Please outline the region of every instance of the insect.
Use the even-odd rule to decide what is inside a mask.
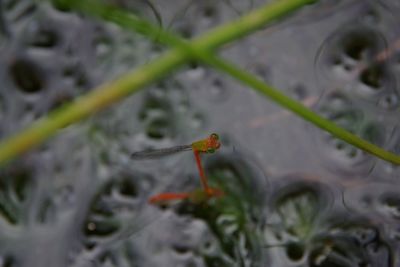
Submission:
[[[149,200],[150,203],[154,204],[167,201],[170,200],[179,200],[188,199],[191,203],[195,204],[202,203],[212,197],[219,197],[224,195],[223,191],[217,188],[208,187],[208,192],[201,188],[198,188],[192,191],[188,192],[183,192],[179,193],[175,192],[169,192],[161,193],[151,197]]]
[[[171,200],[180,200],[187,199],[193,202],[200,202],[212,197],[218,197],[224,195],[221,189],[209,187],[204,170],[201,163],[200,154],[205,153],[213,153],[220,148],[219,136],[213,132],[209,137],[195,142],[189,145],[184,145],[160,149],[136,152],[131,154],[131,159],[135,160],[150,159],[165,156],[184,151],[188,151],[192,150],[194,154],[202,185],[202,189],[188,192],[167,192],[158,194],[150,198],[149,202],[153,204]]]

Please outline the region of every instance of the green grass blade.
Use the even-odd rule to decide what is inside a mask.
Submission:
[[[137,91],[141,88],[153,82],[171,72],[187,61],[190,57],[185,51],[179,48],[175,48],[167,52],[163,55],[144,66],[121,77],[107,84],[101,86],[90,93],[63,107],[51,113],[46,117],[40,119],[24,130],[6,139],[0,143],[0,165],[4,164],[18,155],[40,144],[53,135],[60,129],[66,126],[83,119],[96,112]],[[193,45],[205,50],[209,49],[213,49],[251,32],[259,28],[265,24],[276,20],[310,2],[310,0],[280,0],[265,6],[242,17],[237,20],[218,27],[193,41]],[[86,1],[63,0],[64,4],[76,3]],[[93,8],[94,12],[98,12],[95,5]]]
[[[77,8],[84,11],[111,21],[125,28],[134,30],[165,44],[176,47],[184,51],[189,55],[210,65],[228,74],[257,91],[271,99],[283,107],[292,111],[297,115],[310,122],[322,129],[327,131],[336,137],[345,141],[386,161],[396,164],[400,164],[400,157],[393,153],[387,151],[349,132],[315,113],[300,103],[288,97],[277,90],[266,84],[248,72],[237,67],[233,64],[214,55],[205,44],[212,43],[218,43],[218,41],[212,41],[221,31],[213,31],[214,35],[207,35],[208,38],[197,38],[194,42],[190,43],[182,39],[177,35],[162,29],[146,21],[124,11],[102,5],[95,1],[91,1],[90,5],[81,3]],[[101,12],[94,13],[92,8],[95,4],[97,6],[96,10]],[[244,27],[241,23],[239,27]]]

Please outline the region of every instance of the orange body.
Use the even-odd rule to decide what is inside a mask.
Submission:
[[[220,146],[219,137],[217,134],[213,133],[208,138],[201,140],[195,142],[191,144],[192,149],[194,152],[209,153],[214,153]]]
[[[189,199],[193,202],[198,202],[192,200],[197,199],[207,199],[211,197],[218,197],[224,194],[221,190],[214,188],[209,187],[205,173],[201,163],[200,153],[213,153],[220,147],[219,136],[213,132],[208,138],[194,142],[191,145],[195,158],[201,181],[203,189],[202,192],[205,197],[197,197],[201,195],[197,190],[190,192],[175,193],[169,192],[159,194],[154,196],[149,199],[149,202],[153,204],[167,201],[172,200],[176,200]]]

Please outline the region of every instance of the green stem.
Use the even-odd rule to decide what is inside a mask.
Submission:
[[[176,47],[184,51],[189,55],[231,75],[233,77],[257,91],[268,97],[280,105],[292,111],[297,115],[310,122],[322,129],[327,131],[336,137],[345,141],[386,161],[396,164],[400,164],[400,157],[393,153],[387,151],[349,132],[326,119],[318,115],[300,103],[290,98],[283,94],[278,90],[264,83],[253,75],[237,67],[233,64],[214,55],[210,50],[209,43],[220,44],[217,36],[222,33],[219,29],[215,30],[204,38],[197,38],[194,42],[189,43],[173,33],[168,32],[152,24],[133,15],[117,9],[112,9],[111,14],[109,8],[98,4],[95,15],[100,16],[116,23],[125,28],[132,29],[163,43]],[[93,1],[92,5],[80,6],[80,10],[93,13],[90,8],[98,1]],[[241,28],[249,27],[250,20],[245,19],[246,23],[238,23],[236,27]],[[253,20],[258,20],[262,17],[254,17]]]
[[[162,77],[172,69],[184,63],[185,61],[183,55],[174,50],[154,61],[108,84],[103,85],[86,95],[79,98],[75,101],[58,109],[47,116],[35,122],[28,128],[4,141],[0,145],[0,166],[17,155],[26,151],[34,146],[39,144],[54,134],[59,130],[96,112],[104,108],[147,85],[156,79]]]
[[[18,155],[40,144],[54,134],[60,129],[77,121],[87,117],[95,112],[108,106],[171,72],[183,64],[190,57],[187,53],[179,48],[175,48],[165,53],[165,54],[133,72],[129,73],[110,83],[101,86],[87,95],[81,97],[72,103],[53,112],[47,116],[35,122],[30,126],[24,130],[5,140],[0,143],[0,165],[4,164]],[[205,50],[210,49],[214,49],[218,47],[255,30],[267,23],[275,20],[293,11],[310,2],[310,0],[279,0],[250,13],[237,20],[218,27],[203,35],[192,42],[194,46]],[[63,1],[69,3],[85,2],[86,1]]]

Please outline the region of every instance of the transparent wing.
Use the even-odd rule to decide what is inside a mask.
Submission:
[[[181,146],[177,146],[169,148],[158,149],[135,152],[131,154],[131,159],[136,160],[140,160],[157,158],[177,153],[184,151],[188,151],[192,149],[190,145],[183,145]]]

